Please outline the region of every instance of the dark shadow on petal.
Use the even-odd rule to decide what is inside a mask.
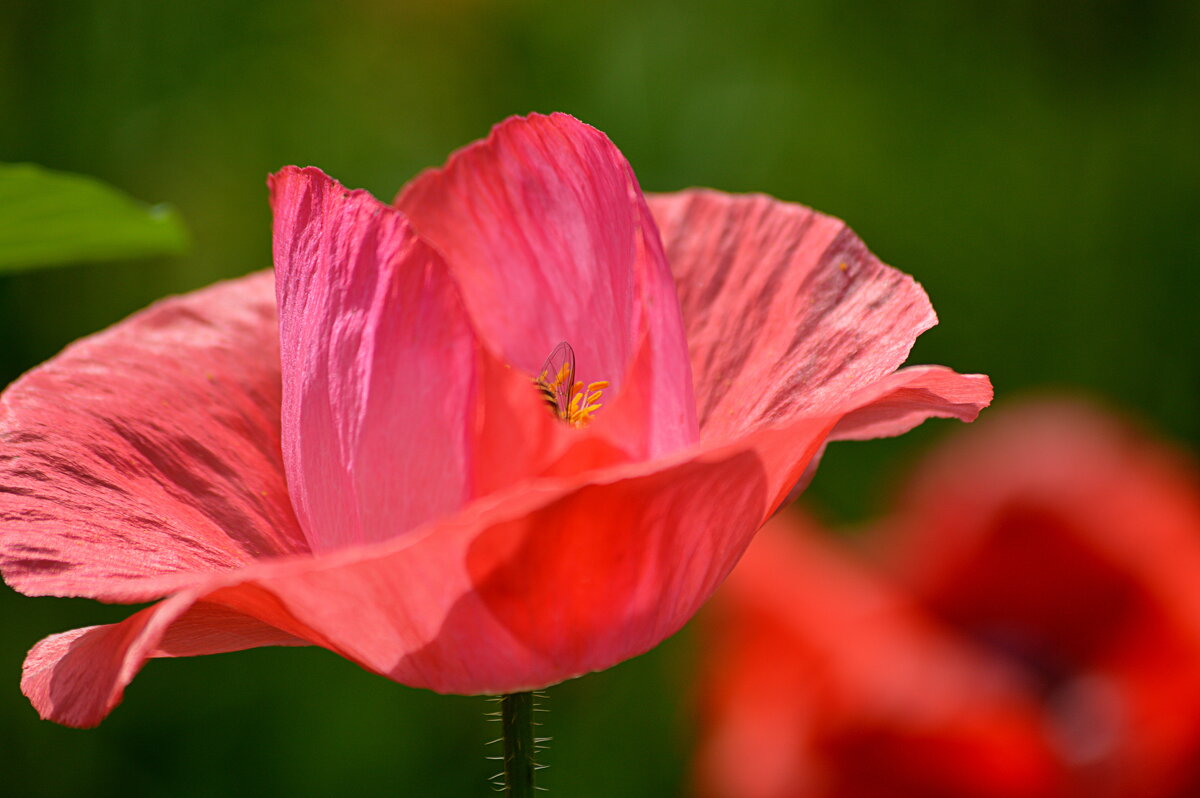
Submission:
[[[691,462],[660,472],[607,485],[588,486],[525,518],[487,528],[469,547],[466,564],[477,590],[456,602],[433,642],[401,660],[389,672],[395,679],[412,672],[435,672],[453,662],[480,671],[494,663],[500,687],[542,686],[613,665],[647,651],[682,627],[731,571],[763,519],[767,498],[767,475],[757,455],[741,451],[719,462]],[[497,640],[479,639],[478,630],[495,628],[496,622],[508,635],[496,635]]]

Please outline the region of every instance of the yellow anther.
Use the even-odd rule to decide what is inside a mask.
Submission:
[[[564,416],[565,421],[575,427],[580,428],[585,426],[590,422],[591,418],[602,406],[601,399],[603,391],[610,384],[606,381],[598,381],[587,384],[586,390],[582,382],[577,382],[572,386],[570,403]]]

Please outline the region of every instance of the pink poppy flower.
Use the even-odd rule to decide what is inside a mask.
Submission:
[[[703,795],[745,798],[893,796],[979,798],[1184,798],[1200,792],[1200,590],[1200,488],[1193,465],[1089,405],[1048,401],[1005,410],[941,449],[916,474],[897,511],[865,539],[886,555],[872,567],[816,532],[813,523],[782,516],[763,530],[717,596],[704,702],[706,721],[696,775]]]
[[[840,221],[768,198],[695,191],[644,199],[627,161],[602,133],[564,114],[511,119],[406,187],[391,206],[340,185],[316,169],[287,168],[270,178],[276,269],[165,301],[79,343],[20,379],[4,394],[0,467],[0,566],[9,585],[28,594],[156,603],[118,624],[75,630],[44,639],[27,656],[22,687],[42,716],[77,727],[99,723],[147,658],[204,654],[267,645],[319,645],[397,682],[452,693],[506,693],[540,687],[611,665],[649,649],[681,626],[724,578],[762,522],[778,507],[828,440],[897,434],[934,415],[971,419],[991,398],[988,380],[929,365],[898,370],[916,336],[936,321],[928,300],[914,280],[879,263]],[[542,364],[563,340],[572,346],[576,371]]]

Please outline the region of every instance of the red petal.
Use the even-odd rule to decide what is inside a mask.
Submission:
[[[839,421],[830,436],[831,440],[859,440],[900,435],[932,417],[957,418],[970,423],[993,399],[993,391],[989,379],[983,375],[962,375],[940,366],[916,366],[899,370],[858,393],[847,403],[859,405]]]
[[[121,700],[124,689],[156,646],[166,626],[189,607],[195,597],[181,594],[135,614],[119,624],[84,628],[51,636],[38,643],[30,652],[24,664],[21,688],[42,717],[68,726],[89,727],[98,724]]]
[[[1016,678],[940,634],[898,596],[816,537],[815,531],[794,517],[779,516],[756,540],[713,603],[715,630],[705,649],[709,654],[704,694],[706,727],[696,767],[706,795],[745,798],[782,798],[795,795],[985,796],[1054,794],[1058,767],[1043,735],[1039,713]]]
[[[542,493],[524,491],[494,507],[441,523],[401,550],[341,563],[318,564],[288,573],[264,574],[258,583],[335,650],[369,668],[403,683],[453,693],[502,693],[539,687],[612,665],[651,648],[682,625],[730,570],[764,514],[765,494],[761,468],[752,454],[737,452],[703,462],[686,462],[651,473],[615,470],[607,483]]]
[[[671,460],[624,465],[514,486],[510,491],[479,500],[458,514],[381,545],[351,548],[318,557],[263,563],[194,588],[205,602],[240,614],[227,620],[206,616],[203,640],[244,639],[245,615],[280,630],[286,636],[311,641],[402,683],[455,693],[502,693],[539,687],[612,665],[651,648],[684,624],[727,574],[762,521],[776,507],[821,447],[840,415],[800,419],[782,427],[762,427],[749,440],[685,453]],[[606,462],[611,456],[585,448],[573,456]],[[255,629],[266,643],[272,635]]]
[[[164,301],[103,332],[77,342],[55,358],[25,375],[5,392],[0,427],[0,566],[9,585],[30,595],[77,595],[116,601],[145,600],[166,594],[172,587],[152,577],[231,570],[257,559],[307,549],[287,497],[279,447],[279,376],[272,276],[263,273]]]
[[[576,350],[579,375],[585,381],[610,380],[609,396],[619,399],[598,416],[623,449],[643,458],[678,449],[696,439],[690,371],[674,287],[656,231],[630,166],[605,135],[565,114],[511,119],[495,127],[488,139],[456,152],[444,169],[425,172],[408,185],[395,202],[412,220],[418,231],[444,255],[462,287],[467,306],[486,343],[506,361],[528,373],[537,373],[548,353],[564,339]]]
[[[1119,794],[1170,794],[1179,777],[1193,768],[1200,730],[1200,599],[1195,585],[1200,566],[1200,486],[1194,465],[1096,408],[1075,401],[1029,403],[1001,411],[982,426],[960,435],[919,470],[891,526],[897,571],[918,598],[940,617],[1034,671],[1053,688],[1045,707],[1066,755],[1079,761],[1081,780],[1090,772],[1120,774],[1105,783]]]
[[[195,592],[187,591],[137,613],[119,624],[83,628],[47,637],[31,650],[23,666],[22,690],[43,718],[74,727],[96,726],[122,699],[124,689],[149,658],[221,653],[268,645],[303,645],[307,642],[258,620],[219,605],[196,602]]]
[[[1200,596],[1190,588],[1200,570],[1200,493],[1193,472],[1173,455],[1086,404],[1061,401],[1025,404],[1004,410],[987,424],[948,443],[916,473],[892,528],[890,547],[898,558],[897,567],[922,595],[966,621],[985,599],[1004,625],[1043,630],[1039,635],[1056,647],[1089,648],[1080,636],[1112,634],[1111,622],[1101,618],[1102,594],[1115,589],[1145,591],[1171,601],[1172,614],[1187,608],[1200,626]],[[1068,600],[1064,591],[1096,589]]]
[[[147,656],[202,653],[305,639],[402,683],[455,693],[502,693],[539,687],[612,665],[651,648],[685,623],[733,566],[765,513],[766,493],[761,466],[752,454],[738,450],[649,472],[629,466],[611,470],[602,484],[548,483],[541,491],[520,490],[387,544],[338,551],[320,557],[263,563],[187,591],[209,609],[201,619],[181,609],[145,634],[143,614],[157,612],[176,597],[117,626],[95,628],[48,639],[30,660],[29,693],[44,714],[71,724],[93,724],[119,700],[120,691]],[[89,653],[67,657],[68,645],[84,635]]]
[[[479,388],[480,351],[457,290],[439,255],[419,240],[401,214],[361,191],[350,192],[318,170],[289,167],[271,178],[282,349],[284,454],[294,506],[314,551],[386,539],[460,508],[471,495],[471,446]]]
[[[840,220],[762,196],[732,196],[705,189],[651,197],[650,205],[659,226],[678,288],[692,364],[700,426],[706,440],[731,435],[765,422],[779,422],[800,414],[817,414],[840,404],[844,397],[893,372],[904,361],[917,336],[937,321],[924,291],[911,278],[882,264]]]

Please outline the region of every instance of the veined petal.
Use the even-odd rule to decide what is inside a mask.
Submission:
[[[314,551],[395,537],[430,519],[455,512],[472,494],[471,440],[479,397],[480,350],[455,284],[440,256],[417,237],[402,214],[361,191],[350,192],[315,168],[287,168],[271,178],[283,380],[283,449],[294,506]]]
[[[758,195],[736,196],[704,189],[649,197],[678,287],[692,364],[701,434],[707,439],[733,435],[762,423],[777,423],[800,414],[819,414],[842,402],[844,397],[884,377],[902,364],[917,336],[937,321],[924,291],[912,278],[881,263],[841,221],[800,206]]]
[[[168,626],[193,603],[194,596],[182,593],[135,614],[119,624],[83,628],[51,636],[39,642],[29,653],[24,664],[21,684],[22,690],[42,717],[68,726],[83,727],[95,726],[121,701],[124,689],[140,669]]]
[[[276,627],[218,604],[198,602],[195,591],[185,591],[137,613],[119,624],[83,628],[51,636],[39,642],[30,652],[23,667],[22,690],[43,718],[74,727],[96,726],[122,700],[124,689],[149,658],[222,653],[269,645],[305,645],[309,643]],[[287,626],[287,619],[276,610],[275,624]]]
[[[256,645],[314,643],[398,682],[453,693],[502,693],[544,686],[611,665],[649,649],[682,626],[731,569],[766,511],[762,469],[751,452],[726,451],[656,469],[637,463],[610,470],[597,481],[547,480],[540,491],[519,489],[403,537],[370,546],[348,548],[323,555],[255,564],[236,574],[218,575],[116,625],[78,630],[46,639],[32,652],[26,668],[26,691],[43,715],[71,725],[93,725],[119,701],[123,687],[148,657],[208,653]]]
[[[629,164],[604,134],[564,114],[511,119],[496,126],[489,137],[454,154],[444,169],[427,171],[410,183],[395,200],[421,234],[444,255],[462,287],[465,301],[484,341],[508,363],[535,375],[552,349],[564,339],[574,347],[581,379],[610,381],[608,394],[617,400],[598,417],[597,426],[635,457],[649,457],[678,449],[697,439],[689,362],[674,286],[656,230]]]
[[[757,453],[767,470],[772,511],[796,496],[811,479],[824,447],[829,440],[868,438],[901,433],[931,417],[956,417],[969,422],[991,400],[990,381],[979,375],[960,375],[942,367],[921,366],[903,369],[838,400],[839,404],[813,415],[801,413],[782,423],[763,424],[737,438]]]
[[[194,609],[161,630],[174,645],[154,642],[152,653],[131,655],[139,664],[147,657],[203,652],[204,645],[271,645],[273,632],[253,625],[247,617],[279,630],[280,639],[311,641],[398,682],[453,693],[503,693],[540,687],[609,666],[649,649],[682,626],[731,570],[755,532],[800,477],[851,405],[832,415],[796,418],[786,425],[770,425],[741,440],[699,446],[663,460],[614,464],[606,452],[575,451],[568,456],[595,459],[598,470],[565,469],[562,476],[513,486],[400,538],[369,546],[350,547],[318,557],[266,562],[190,587],[202,607],[223,607],[229,614],[226,624],[211,610],[198,622],[191,620]],[[856,399],[865,406],[889,390],[885,383],[876,394],[861,392]],[[71,693],[55,703],[63,713]]]
[[[856,408],[842,417],[830,435],[830,440],[861,440],[901,435],[931,417],[954,418],[967,422],[973,421],[993,397],[993,390],[988,376],[976,374],[963,375],[941,366],[916,366],[901,369],[860,391],[846,403]]]
[[[453,693],[504,693],[540,687],[612,665],[652,647],[682,626],[734,565],[765,512],[766,495],[761,467],[750,452],[736,451],[653,470],[630,467],[614,469],[600,482],[580,485],[578,479],[538,491],[521,490],[495,505],[440,522],[387,553],[266,573],[255,582],[342,655],[402,683]]]
[[[308,550],[286,495],[279,441],[280,378],[272,276],[262,273],[163,301],[96,335],[83,339],[18,380],[4,392],[0,422],[0,564],[6,583],[29,595],[84,596],[114,601],[146,600],[168,593],[172,584],[216,571],[234,570],[256,559]]]

